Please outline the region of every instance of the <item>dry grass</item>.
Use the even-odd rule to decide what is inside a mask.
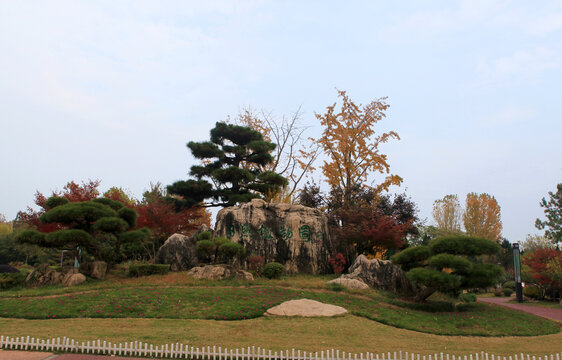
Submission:
[[[140,341],[158,344],[179,342],[196,346],[214,345],[231,348],[253,346],[258,346],[275,351],[293,348],[309,351],[319,351],[333,348],[351,352],[383,352],[406,351],[426,354],[438,352],[445,352],[453,354],[464,354],[484,351],[495,354],[510,355],[521,352],[537,355],[550,354],[561,350],[562,333],[532,337],[489,337],[439,336],[396,328],[351,315],[335,318],[263,318],[241,321],[184,320],[160,319],[79,319],[41,320],[0,319],[0,326],[3,335],[16,336],[30,336],[45,338],[69,336],[80,341],[99,339],[113,342]]]

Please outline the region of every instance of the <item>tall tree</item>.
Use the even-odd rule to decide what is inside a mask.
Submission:
[[[442,230],[449,233],[460,233],[461,229],[462,213],[462,208],[458,199],[457,195],[447,195],[440,199],[436,200],[433,205],[433,210],[432,214],[438,229]]]
[[[317,141],[328,157],[322,166],[322,170],[331,189],[337,189],[343,197],[342,201],[345,208],[351,204],[353,190],[359,184],[373,189],[378,194],[392,185],[398,185],[403,181],[398,175],[389,175],[381,182],[375,186],[365,184],[369,176],[375,173],[388,174],[390,170],[386,155],[379,152],[379,146],[391,139],[399,139],[398,133],[391,131],[387,133],[376,134],[374,128],[377,123],[385,117],[385,112],[389,106],[386,102],[386,98],[377,99],[362,107],[357,105],[350,100],[345,91],[338,91],[338,95],[342,100],[341,108],[337,109],[335,103],[327,108],[326,114],[315,114],[324,128],[322,136]]]
[[[499,242],[501,238],[502,225],[501,218],[501,210],[499,205],[494,197],[485,193],[481,194],[473,193],[468,193],[466,199],[465,212],[463,218],[464,225],[467,235],[471,236],[484,238],[492,241]]]
[[[536,235],[532,235],[528,234],[525,240],[520,244],[523,252],[524,251],[527,255],[539,249],[555,249],[556,245],[552,243],[551,239],[545,237],[545,236],[534,234]]]
[[[547,220],[541,221],[540,219],[536,219],[536,227],[540,230],[545,229],[545,234],[554,244],[562,242],[562,183],[558,184],[556,193],[550,192],[548,193],[550,198],[548,201],[544,198],[541,200],[540,205],[543,209]]]
[[[230,206],[240,203],[247,202],[254,198],[259,198],[268,193],[274,193],[287,184],[287,180],[277,173],[270,171],[262,171],[261,167],[266,166],[272,162],[273,158],[270,153],[275,149],[276,145],[265,140],[260,132],[247,127],[217,122],[215,127],[210,132],[210,141],[204,142],[189,142],[187,145],[194,157],[202,161],[203,165],[196,165],[191,167],[190,175],[194,176],[196,180],[178,181],[167,187],[168,192],[180,207],[191,207],[201,203],[207,199],[213,200],[201,206]]]

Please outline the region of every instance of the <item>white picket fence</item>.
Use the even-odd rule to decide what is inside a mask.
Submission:
[[[423,355],[406,352],[371,353],[371,352],[356,354],[333,349],[317,352],[308,352],[294,349],[277,352],[260,348],[255,346],[237,349],[229,349],[215,346],[197,347],[177,343],[158,346],[137,341],[116,344],[99,340],[83,342],[78,342],[67,337],[44,340],[28,337],[16,337],[0,336],[0,349],[77,353],[105,355],[115,355],[202,360],[561,360],[561,353],[538,356],[520,353],[509,356],[501,356],[483,352],[466,355],[457,355],[438,353],[431,355]]]

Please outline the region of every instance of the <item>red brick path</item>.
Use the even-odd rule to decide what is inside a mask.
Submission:
[[[543,307],[526,305],[517,303],[509,303],[507,302],[513,298],[494,297],[492,298],[478,298],[478,301],[507,307],[513,309],[529,313],[546,318],[557,321],[562,322],[562,309],[558,309]]]

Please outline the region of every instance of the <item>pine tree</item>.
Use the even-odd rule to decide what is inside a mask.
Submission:
[[[273,161],[271,153],[277,145],[265,140],[260,132],[247,127],[217,122],[215,127],[210,132],[210,141],[202,142],[190,142],[186,145],[191,151],[194,157],[202,161],[202,165],[191,166],[190,175],[196,178],[185,181],[178,181],[167,187],[168,192],[180,207],[190,207],[203,202],[208,199],[213,199],[202,206],[230,206],[240,203],[247,202],[254,198],[260,198],[264,195],[278,191],[281,187],[287,184],[287,180],[277,173],[270,171],[262,171],[263,167]]]

